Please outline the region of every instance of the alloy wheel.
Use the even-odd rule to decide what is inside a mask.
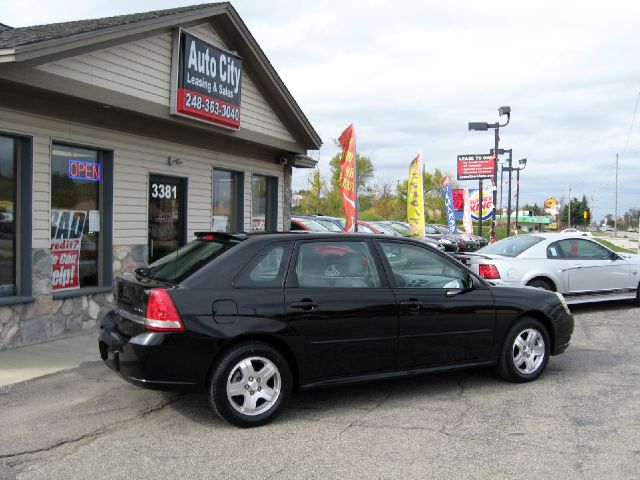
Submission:
[[[543,362],[545,357],[545,344],[543,335],[537,330],[533,328],[527,328],[519,333],[516,337],[512,347],[512,356],[513,364],[519,372],[526,375],[530,375],[534,373],[539,369]]]
[[[282,380],[279,370],[273,362],[266,358],[257,356],[243,358],[232,368],[227,381],[226,388],[227,397],[232,408],[243,415],[254,416],[267,412],[275,405],[280,395]]]

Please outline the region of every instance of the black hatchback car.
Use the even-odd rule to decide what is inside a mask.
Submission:
[[[494,287],[445,254],[421,242],[404,238],[361,234],[297,233],[245,234],[199,233],[194,241],[149,266],[117,279],[114,286],[114,308],[102,320],[98,347],[105,362],[127,380],[143,387],[168,390],[206,389],[212,410],[229,422],[242,427],[261,425],[273,419],[284,407],[292,390],[367,381],[491,364],[508,380],[522,382],[536,379],[545,369],[549,356],[565,351],[573,331],[573,318],[561,295],[539,289]]]

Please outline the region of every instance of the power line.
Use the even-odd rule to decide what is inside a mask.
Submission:
[[[624,157],[626,153],[627,148],[629,144],[630,138],[633,128],[635,121],[637,111],[639,102],[640,102],[640,93],[639,91],[637,98],[635,106],[631,124],[629,130],[625,146],[621,155],[621,157]]]

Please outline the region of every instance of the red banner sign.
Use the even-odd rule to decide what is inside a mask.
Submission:
[[[83,211],[59,210],[53,209],[51,222],[52,226],[51,248],[52,264],[52,290],[79,288],[79,274],[81,243],[87,213]]]
[[[340,164],[341,169],[340,173],[339,184],[343,206],[345,211],[346,220],[345,231],[353,231],[356,223],[356,185],[355,170],[356,166],[355,149],[355,131],[352,123],[340,136],[338,140],[342,147],[343,152]]]
[[[471,154],[467,155],[459,155],[457,158],[457,180],[471,180],[492,179],[494,175],[495,163],[495,156],[484,154]]]
[[[464,209],[464,189],[454,189],[452,190],[453,202],[453,206],[454,210],[459,211]]]

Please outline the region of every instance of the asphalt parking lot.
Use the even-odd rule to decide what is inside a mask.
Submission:
[[[503,382],[491,368],[297,394],[274,424],[245,431],[221,422],[209,412],[204,395],[179,395],[141,390],[123,382],[99,362],[90,362],[72,370],[0,390],[0,479],[52,479],[213,478],[236,479],[395,478],[637,478],[640,455],[640,309],[627,302],[573,307],[577,326],[568,352],[552,358],[545,374],[535,383],[516,385]]]

